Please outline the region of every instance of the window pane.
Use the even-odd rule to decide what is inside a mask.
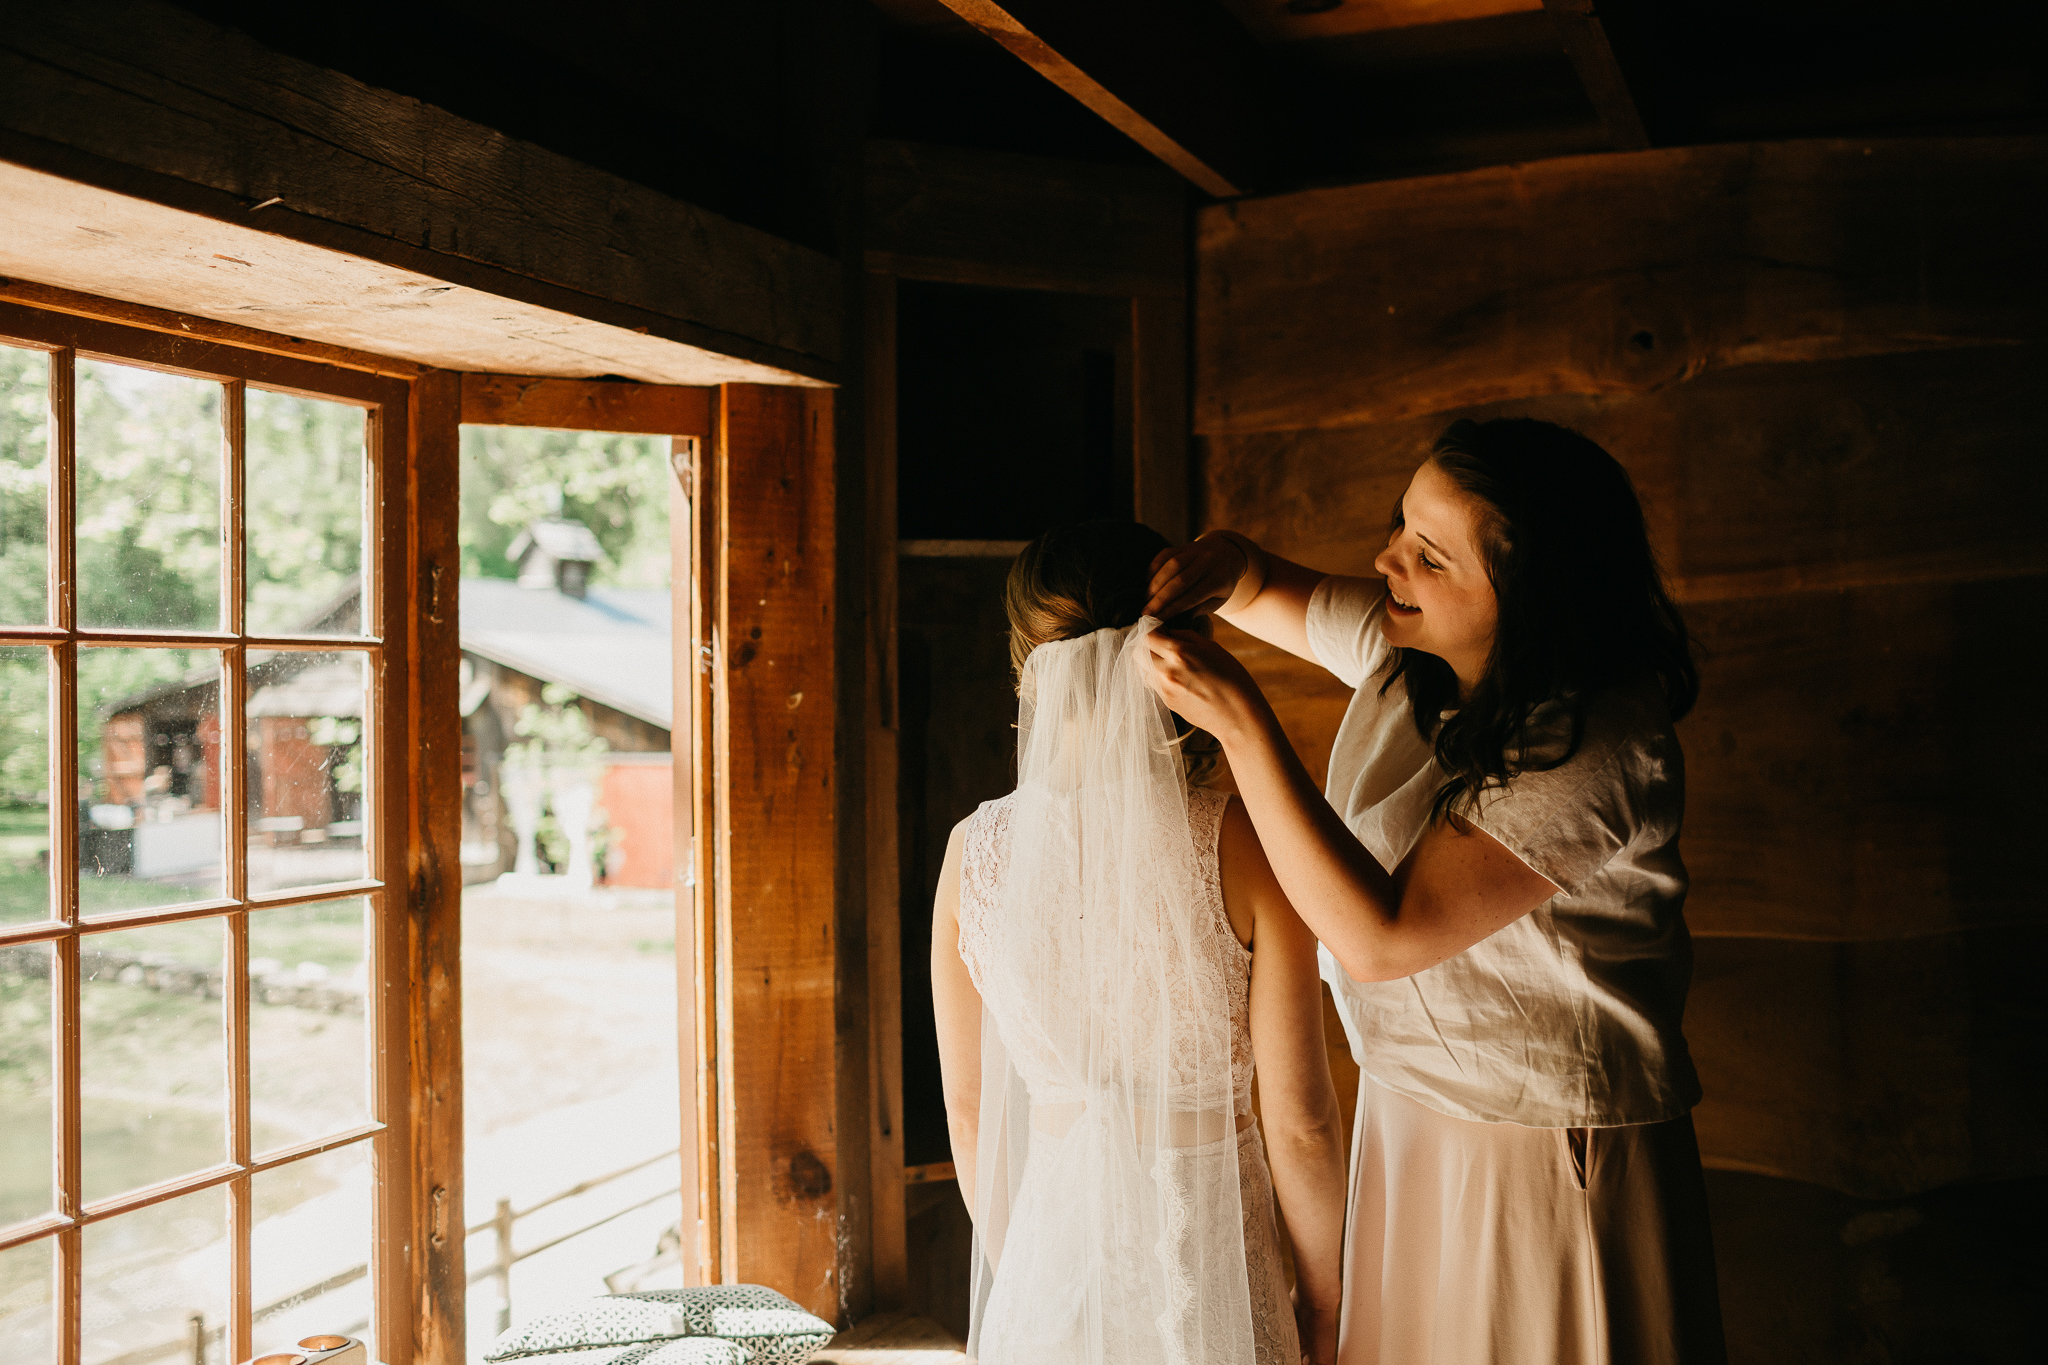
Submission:
[[[225,924],[220,918],[207,918],[81,938],[81,1055],[83,1195],[90,1202],[226,1161]]]
[[[77,534],[80,623],[86,627],[220,628],[222,386],[218,383],[81,358],[77,365]]]
[[[53,1053],[51,975],[54,949],[47,943],[0,948],[0,1226],[36,1217],[54,1210],[52,1064]],[[5,1317],[6,1289],[0,1284],[0,1317]],[[13,1359],[3,1349],[0,1359]]]
[[[275,1146],[323,1137],[369,1121],[367,1014],[369,910],[364,897],[250,912],[249,919],[251,1113],[282,1133]]]
[[[308,1335],[338,1333],[363,1339],[375,1359],[375,1344],[371,1337],[372,1186],[369,1143],[361,1142],[253,1176],[252,1288],[255,1306],[254,1343],[257,1353],[285,1350]]]
[[[48,472],[48,355],[41,351],[0,345],[0,620],[10,624],[41,624],[47,621],[46,580],[46,535]]]
[[[350,652],[293,652],[251,653],[248,680],[247,733],[249,773],[248,889],[257,892],[359,879],[365,875],[366,792],[363,735],[367,682],[366,655]]]
[[[0,1252],[0,1360],[28,1365],[51,1365],[55,1355],[55,1238],[48,1238]]]
[[[89,915],[217,898],[224,894],[220,717],[218,712],[221,660],[219,651],[82,647],[78,653],[81,910]]]
[[[210,1365],[225,1365],[230,1264],[226,1188],[218,1186],[86,1227],[83,1236],[83,1365],[96,1365],[121,1359],[181,1364],[199,1359]]]
[[[348,405],[248,389],[246,395],[245,482],[248,605],[245,620],[251,634],[363,633],[359,575],[364,553],[366,484],[365,440],[367,412]]]
[[[0,925],[50,918],[49,858],[50,854],[48,731],[48,652],[40,647],[0,647]]]

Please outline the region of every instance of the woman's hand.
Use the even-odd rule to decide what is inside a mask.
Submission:
[[[1189,613],[1210,614],[1229,601],[1249,567],[1249,555],[1235,540],[1213,532],[1179,548],[1161,551],[1153,561],[1147,614],[1165,620]]]
[[[1258,723],[1267,704],[1253,679],[1233,654],[1212,640],[1187,632],[1156,631],[1145,638],[1148,646],[1148,683],[1169,708],[1192,725],[1209,732],[1226,746]]]

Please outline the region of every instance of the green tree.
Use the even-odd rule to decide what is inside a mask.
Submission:
[[[524,428],[465,426],[462,430],[461,540],[464,577],[511,578],[517,574],[505,551],[520,531],[538,517],[557,514],[581,520],[593,531],[607,557],[592,573],[596,585],[627,587],[667,587],[669,579],[669,468],[665,438]]]
[[[45,622],[46,514],[48,486],[48,361],[45,352],[0,345],[0,620],[17,624],[37,624]]]

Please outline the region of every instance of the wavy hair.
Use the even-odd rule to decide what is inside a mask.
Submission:
[[[1054,527],[1028,544],[1013,563],[1005,587],[1012,670],[1021,686],[1025,662],[1036,647],[1050,641],[1080,638],[1103,628],[1123,629],[1139,621],[1149,597],[1152,560],[1171,543],[1157,531],[1136,521],[1096,520]],[[1220,745],[1209,735],[1172,716],[1192,781],[1198,784],[1212,777],[1219,763]],[[1188,615],[1166,622],[1168,629],[1211,633],[1208,618]]]
[[[1656,679],[1674,722],[1691,710],[1700,689],[1689,632],[1665,585],[1647,534],[1640,502],[1626,471],[1599,445],[1578,432],[1532,418],[1453,423],[1435,442],[1430,460],[1479,508],[1478,538],[1499,608],[1494,642],[1482,676],[1461,704],[1457,676],[1441,658],[1415,649],[1396,649],[1380,693],[1405,678],[1417,726],[1447,777],[1433,804],[1436,820],[1523,771],[1541,771],[1567,763],[1583,742],[1589,704],[1600,691],[1647,677]],[[1536,727],[1537,712],[1555,702],[1569,719],[1569,740],[1562,756],[1545,762],[1526,759],[1547,736],[1549,720]],[[1397,503],[1393,526],[1405,524]]]

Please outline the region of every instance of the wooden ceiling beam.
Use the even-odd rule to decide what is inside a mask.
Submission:
[[[1235,198],[1274,176],[1258,130],[1263,121],[1259,51],[1247,32],[1219,6],[1162,0],[943,0],[944,4],[1207,193],[1220,198]]]
[[[1633,92],[1593,0],[1542,0],[1567,53],[1616,150],[1642,150],[1653,146]]]

